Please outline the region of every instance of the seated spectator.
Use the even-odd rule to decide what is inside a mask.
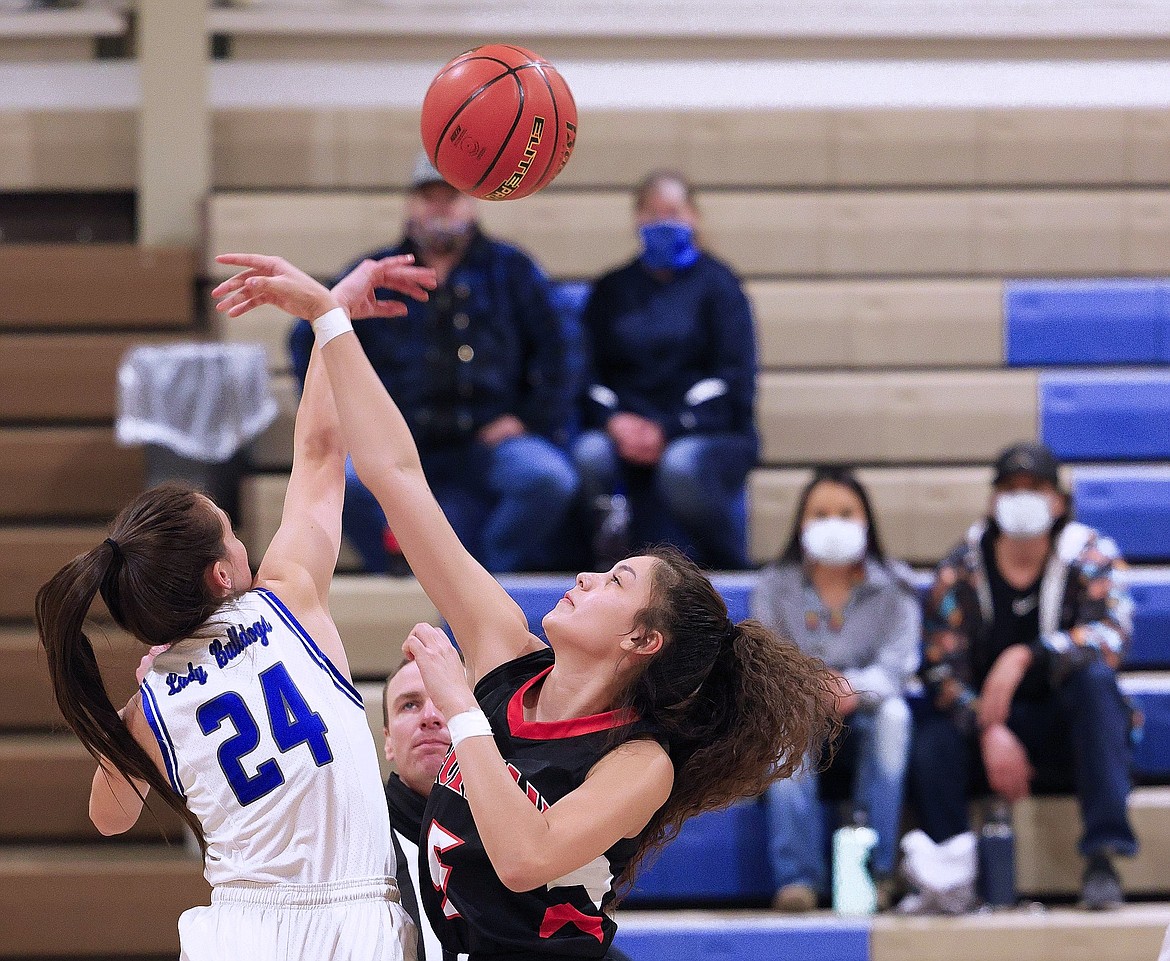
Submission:
[[[1130,639],[1132,602],[1115,574],[1122,565],[1114,542],[1071,518],[1071,496],[1061,488],[1057,460],[1043,444],[1021,443],[1004,450],[996,460],[989,516],[971,528],[965,540],[940,564],[926,602],[922,676],[931,704],[916,727],[910,779],[924,831],[938,843],[969,830],[968,804],[988,787],[1011,804],[1037,790],[1076,790],[1083,826],[1079,849],[1086,860],[1081,897],[1086,908],[1101,909],[1120,905],[1124,896],[1111,858],[1134,855],[1138,846],[1126,810],[1129,789],[1131,712],[1119,689],[1116,672]]]
[[[649,175],[636,191],[635,218],[643,248],[637,259],[599,278],[590,294],[582,319],[592,356],[583,419],[586,429],[574,446],[574,457],[588,504],[595,509],[594,528],[605,529],[605,507],[618,492],[629,496],[630,542],[605,553],[635,552],[646,543],[670,541],[690,552],[698,562],[717,568],[738,569],[746,566],[746,522],[743,501],[745,477],[756,461],[758,442],[753,420],[756,368],[755,338],[750,307],[737,278],[727,266],[702,249],[695,233],[698,217],[691,186],[678,174],[662,172]],[[601,567],[613,558],[598,557]]]
[[[358,261],[412,253],[418,264],[435,268],[439,285],[424,304],[408,300],[405,316],[360,321],[355,331],[379,376],[409,422],[433,491],[461,541],[492,573],[560,568],[561,528],[577,495],[577,476],[563,449],[572,412],[572,387],[561,374],[565,366],[565,341],[545,275],[523,251],[482,234],[476,220],[475,201],[446,184],[424,156],[418,157],[408,197],[405,237],[396,245],[371,252]],[[381,573],[404,564],[377,502],[347,464],[347,490],[342,530],[369,572]],[[296,324],[290,338],[295,371],[303,382],[314,337],[308,322]],[[382,290],[378,298],[397,296]]]
[[[830,766],[822,769],[823,755],[807,757],[801,772],[770,787],[765,796],[776,910],[809,911],[829,895],[829,874],[820,793],[822,777],[846,781],[853,804],[865,811],[879,838],[871,860],[882,905],[889,904],[912,722],[902,691],[918,665],[921,626],[920,609],[907,566],[884,557],[867,493],[849,470],[824,466],[802,491],[792,533],[781,557],[763,570],[752,598],[752,614],[770,628],[791,636],[801,649],[822,659],[843,680],[838,705],[844,728],[832,746]]]

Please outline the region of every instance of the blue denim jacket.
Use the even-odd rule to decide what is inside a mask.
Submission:
[[[409,313],[400,318],[358,320],[354,329],[379,377],[400,408],[420,446],[431,447],[469,442],[479,429],[505,413],[517,416],[530,431],[562,443],[571,417],[572,385],[562,374],[565,366],[565,337],[552,305],[549,282],[538,266],[522,250],[476,233],[465,255],[426,304],[404,298]],[[303,385],[313,341],[311,327],[302,319],[291,329],[290,344],[294,370]],[[337,279],[346,275],[362,260],[418,252],[408,240],[394,246],[370,252],[343,270]],[[379,291],[379,297],[397,297],[389,291]]]

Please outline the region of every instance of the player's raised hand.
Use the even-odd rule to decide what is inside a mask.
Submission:
[[[429,299],[429,291],[437,287],[437,278],[433,268],[414,266],[414,255],[407,254],[388,257],[376,261],[368,259],[363,261],[333,287],[332,292],[342,306],[348,310],[352,319],[404,316],[407,312],[406,305],[397,300],[377,299],[377,290],[390,290],[420,301]]]
[[[170,644],[152,646],[147,653],[143,655],[135,672],[136,679],[139,685],[141,685],[145,677],[150,670],[156,657],[170,648]]]
[[[403,645],[403,654],[417,664],[427,690],[438,711],[447,719],[465,711],[478,709],[478,705],[468,683],[465,668],[453,644],[444,632],[430,624],[422,623],[415,625]]]
[[[324,286],[282,258],[252,254],[221,254],[216,257],[217,263],[246,268],[216,287],[210,294],[217,299],[216,310],[232,317],[237,317],[261,305],[272,305],[294,316],[316,319],[334,307],[343,306]]]

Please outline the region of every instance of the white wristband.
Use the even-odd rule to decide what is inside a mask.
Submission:
[[[342,307],[336,307],[331,309],[311,323],[318,347],[322,347],[336,337],[353,329],[352,322]]]
[[[473,709],[458,714],[448,720],[447,725],[451,738],[452,748],[457,747],[460,742],[469,737],[486,736],[494,736],[489,722],[483,711],[478,709]]]

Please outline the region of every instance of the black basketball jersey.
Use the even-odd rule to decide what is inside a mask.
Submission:
[[[622,839],[593,862],[530,892],[515,893],[503,885],[485,852],[464,794],[455,750],[450,751],[428,799],[423,822],[425,837],[419,852],[421,881],[422,899],[433,928],[447,951],[471,953],[473,959],[496,956],[514,959],[561,957],[601,959],[605,954],[617,927],[606,911],[614,896],[613,886],[637,848],[637,839]],[[641,733],[643,726],[629,713],[616,711],[562,722],[532,722],[524,720],[523,699],[527,691],[551,671],[555,659],[550,648],[525,655],[495,669],[477,683],[474,694],[490,722],[495,740],[512,776],[534,805],[544,810],[581,785],[592,767],[615,746],[615,729],[630,724],[630,733]]]

